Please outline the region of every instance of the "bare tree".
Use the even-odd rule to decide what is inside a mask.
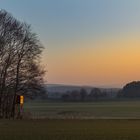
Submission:
[[[86,89],[82,88],[81,89],[80,91],[81,101],[85,101],[87,96],[87,92]]]
[[[32,97],[31,96],[34,94],[40,94],[41,89],[43,88],[42,83],[43,85],[43,80],[42,76],[45,72],[42,68],[40,64],[40,58],[43,48],[43,47],[38,39],[36,34],[32,32],[31,27],[25,23],[23,23],[17,20],[10,14],[3,10],[1,10],[0,13],[0,117],[15,117],[15,110],[16,94],[20,95],[20,94]]]

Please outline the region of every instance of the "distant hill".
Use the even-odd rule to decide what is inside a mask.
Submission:
[[[134,81],[132,82],[131,82],[125,85],[122,90],[121,93],[123,97],[136,98],[138,98],[139,97],[140,99],[140,81]]]

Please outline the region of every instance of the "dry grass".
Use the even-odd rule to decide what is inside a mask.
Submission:
[[[140,138],[140,120],[28,120],[16,121],[11,120],[9,121],[5,120],[1,120],[0,123],[0,140],[52,140],[139,140]]]

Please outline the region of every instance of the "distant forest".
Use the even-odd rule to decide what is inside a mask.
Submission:
[[[51,100],[69,101],[82,101],[82,102],[86,101],[90,101],[107,100],[111,100],[128,99],[140,99],[140,81],[135,81],[127,84],[121,89],[109,89],[93,88],[89,89],[85,87],[79,87],[76,89],[66,88],[69,90],[63,90],[63,86],[61,90],[62,91],[57,90],[57,89],[53,91],[48,91],[48,99]]]

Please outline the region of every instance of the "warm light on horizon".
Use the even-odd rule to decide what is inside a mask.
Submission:
[[[8,0],[3,0],[1,3],[1,7],[12,14],[15,17],[21,21],[25,21],[31,25],[34,31],[38,36],[45,48],[45,50],[43,53],[43,63],[48,71],[46,74],[47,83],[58,83],[80,85],[89,85],[121,87],[128,82],[136,80],[140,80],[140,33],[140,20],[139,16],[140,10],[140,1],[138,0],[134,1],[130,0],[87,0],[48,0],[36,1],[32,0],[28,1],[27,0],[21,1],[15,0],[15,2]]]
[[[47,56],[48,60],[48,76],[47,78],[49,83],[56,83],[85,85],[108,86],[112,86],[119,87],[126,83],[134,80],[138,80],[140,78],[139,74],[140,68],[140,58],[139,54],[140,50],[140,39],[135,37],[135,38],[131,36],[129,37],[125,37],[116,39],[108,40],[110,39],[105,39],[88,42],[80,42],[73,44],[73,41],[71,44],[67,44],[74,46],[71,49],[65,48],[59,52],[57,50],[52,57],[51,55]]]

